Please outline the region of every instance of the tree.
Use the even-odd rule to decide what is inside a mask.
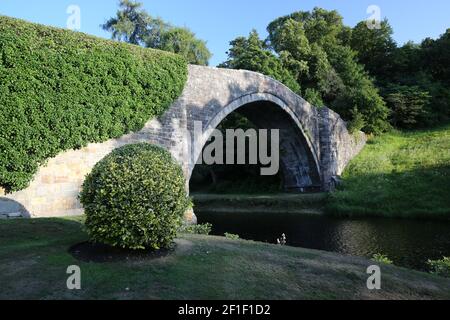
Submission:
[[[421,46],[410,41],[401,47],[396,49],[394,53],[390,75],[390,81],[386,82],[392,82],[400,84],[407,84],[411,85],[417,83],[418,75],[423,68],[423,54]],[[379,82],[384,86],[388,87],[389,85],[382,82]]]
[[[116,14],[116,17],[110,18],[102,27],[104,30],[112,33],[112,38],[116,40],[122,41],[137,45],[141,45],[146,42],[146,38],[149,33],[149,28],[154,22],[152,17],[142,9],[142,4],[131,0],[121,0],[119,4],[119,9]]]
[[[421,47],[423,51],[424,60],[425,68],[430,71],[432,77],[436,80],[444,82],[448,86],[450,86],[450,27],[439,39],[435,40],[429,39],[425,39],[422,43]]]
[[[273,54],[259,37],[258,33],[254,29],[247,37],[239,37],[230,42],[231,47],[228,54],[229,59],[220,65],[219,67],[235,69],[243,69],[262,73],[271,77],[283,83],[295,92],[300,93],[300,87],[296,80],[288,70],[284,68],[279,58]]]
[[[288,19],[301,23],[303,27],[305,35],[310,43],[318,43],[320,46],[330,41],[334,42],[336,41],[340,41],[344,38],[343,33],[348,33],[348,29],[345,28],[342,22],[342,18],[336,10],[328,11],[324,9],[316,7],[312,12],[304,11],[299,11],[283,17],[278,18],[270,23],[267,28],[269,35],[268,40],[272,42],[275,38],[274,36],[282,29],[286,28]]]
[[[208,65],[208,62],[212,55],[206,46],[206,42],[197,38],[193,32],[186,28],[175,27],[159,18],[154,18],[147,13],[142,7],[142,3],[137,2],[130,0],[120,0],[119,7],[115,17],[110,18],[102,27],[105,30],[112,33],[113,39],[147,47],[172,52],[182,55],[189,63],[203,65]]]
[[[375,78],[384,99],[392,112],[391,123],[395,126],[402,128],[418,128],[448,121],[450,117],[450,110],[449,106],[450,96],[450,29],[437,40],[428,38],[418,44],[411,41],[398,48],[391,36],[393,32],[387,20],[381,22],[381,29],[368,30],[365,22],[361,22],[353,29],[351,37],[351,46],[357,53],[358,61],[362,63],[369,72]]]
[[[312,12],[296,12],[287,16],[279,18],[270,23],[267,29],[269,34],[267,42],[286,68],[296,77],[298,83],[303,89],[303,95],[309,99],[313,99],[316,104],[325,104],[338,112],[347,120],[353,121],[356,117],[358,124],[364,123],[364,130],[368,132],[380,132],[388,128],[388,120],[389,111],[375,86],[362,65],[358,63],[357,53],[350,46],[352,32],[351,28],[344,26],[340,15],[335,11],[329,11],[316,7]]]
[[[422,90],[418,87],[414,86],[397,86],[392,88],[391,89],[391,93],[387,94],[386,100],[392,111],[392,124],[397,127],[410,129],[424,123],[424,119],[429,114],[427,109],[429,105],[431,97],[428,92]]]
[[[194,33],[189,30],[185,28],[173,27],[168,30],[162,34],[161,39],[161,43],[159,46],[155,46],[162,50],[167,51],[174,52],[179,54],[185,57],[190,63],[200,65],[208,65],[208,62],[211,57],[211,54],[207,47],[205,42],[196,38]],[[146,44],[149,46],[149,43]]]
[[[358,61],[365,66],[365,68],[370,74],[378,79],[387,79],[391,74],[394,55],[397,46],[392,37],[393,32],[392,28],[387,20],[381,22],[379,29],[369,29],[365,21],[360,22],[353,28],[350,43],[352,48],[357,54]]]
[[[328,58],[342,81],[342,85],[341,89],[336,96],[335,100],[331,102],[331,107],[343,116],[344,118],[352,121],[359,117],[358,113],[360,113],[365,124],[363,130],[367,132],[378,133],[385,131],[389,128],[388,122],[389,110],[375,85],[366,73],[363,66],[357,63],[356,58],[356,53],[348,46],[335,45],[332,50],[329,50]]]

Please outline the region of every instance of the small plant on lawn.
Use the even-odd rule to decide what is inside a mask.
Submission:
[[[431,273],[441,276],[445,277],[450,278],[450,257],[444,257],[443,259],[439,260],[428,260],[428,265],[429,265],[431,269]]]
[[[224,234],[227,239],[234,240],[239,240],[240,238],[240,236],[236,234],[226,233]]]
[[[185,181],[182,170],[169,153],[162,148],[144,143],[129,145],[116,149],[97,164],[84,182],[80,198],[85,210],[86,218],[86,229],[92,241],[129,249],[151,249],[156,250],[170,246],[180,227],[184,213],[189,208],[190,202],[185,189]]]
[[[277,244],[282,246],[286,245],[287,241],[286,235],[283,233],[281,237],[282,238],[277,239]]]
[[[374,254],[372,258],[373,261],[384,264],[392,265],[393,263],[393,261],[389,259],[387,255],[381,254]]]
[[[204,223],[206,224],[188,225],[184,225],[180,228],[179,232],[181,233],[194,234],[204,235],[208,235],[211,233],[212,229],[212,224],[208,223]]]

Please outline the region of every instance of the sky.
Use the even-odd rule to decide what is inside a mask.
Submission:
[[[429,0],[425,1],[411,0],[278,0],[141,0],[145,8],[152,16],[159,17],[175,25],[189,27],[200,38],[207,41],[208,48],[214,53],[209,65],[214,66],[226,60],[226,52],[229,48],[229,42],[239,36],[245,36],[253,29],[257,30],[262,37],[266,37],[266,28],[269,23],[276,18],[299,10],[306,11],[311,10],[315,7],[321,7],[329,10],[336,9],[344,18],[344,23],[349,26],[353,26],[360,21],[368,19],[371,14],[366,12],[369,6],[374,5],[379,7],[382,18],[388,18],[394,30],[394,38],[400,45],[408,41],[419,42],[427,37],[436,38],[443,34],[450,25],[450,0]],[[52,26],[66,28],[69,15],[66,9],[71,5],[76,5],[80,8],[81,18],[81,27],[79,31],[106,38],[110,38],[110,34],[102,30],[100,25],[117,12],[118,0],[0,0],[0,14]]]

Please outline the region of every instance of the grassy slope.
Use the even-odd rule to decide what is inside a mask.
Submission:
[[[327,210],[331,214],[352,216],[365,215],[396,217],[433,218],[450,219],[450,125],[433,130],[402,133],[395,132],[371,139],[361,154],[350,163],[343,176],[344,183],[340,190],[331,195]]]
[[[99,299],[243,299],[365,299],[386,298],[390,299],[435,298],[450,299],[450,280],[418,272],[390,266],[383,266],[382,290],[373,293],[366,289],[366,268],[373,262],[360,258],[346,257],[329,253],[243,241],[233,241],[217,237],[185,235],[180,237],[176,251],[170,256],[150,261],[95,264],[76,261],[67,251],[71,245],[87,240],[86,234],[82,231],[80,222],[61,219],[37,219],[16,221],[0,221],[0,299],[22,298],[27,299],[75,299],[80,298]],[[70,291],[66,289],[66,267],[73,264],[80,265],[82,272],[82,291]]]

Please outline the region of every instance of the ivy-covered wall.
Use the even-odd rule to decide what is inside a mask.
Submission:
[[[40,166],[48,159],[55,156],[62,151],[81,148],[92,142],[103,142],[141,129],[150,119],[163,113],[181,93],[187,79],[187,63],[182,57],[168,53],[101,39],[75,32],[30,23],[0,15],[0,187],[9,192],[17,191],[27,187]]]

